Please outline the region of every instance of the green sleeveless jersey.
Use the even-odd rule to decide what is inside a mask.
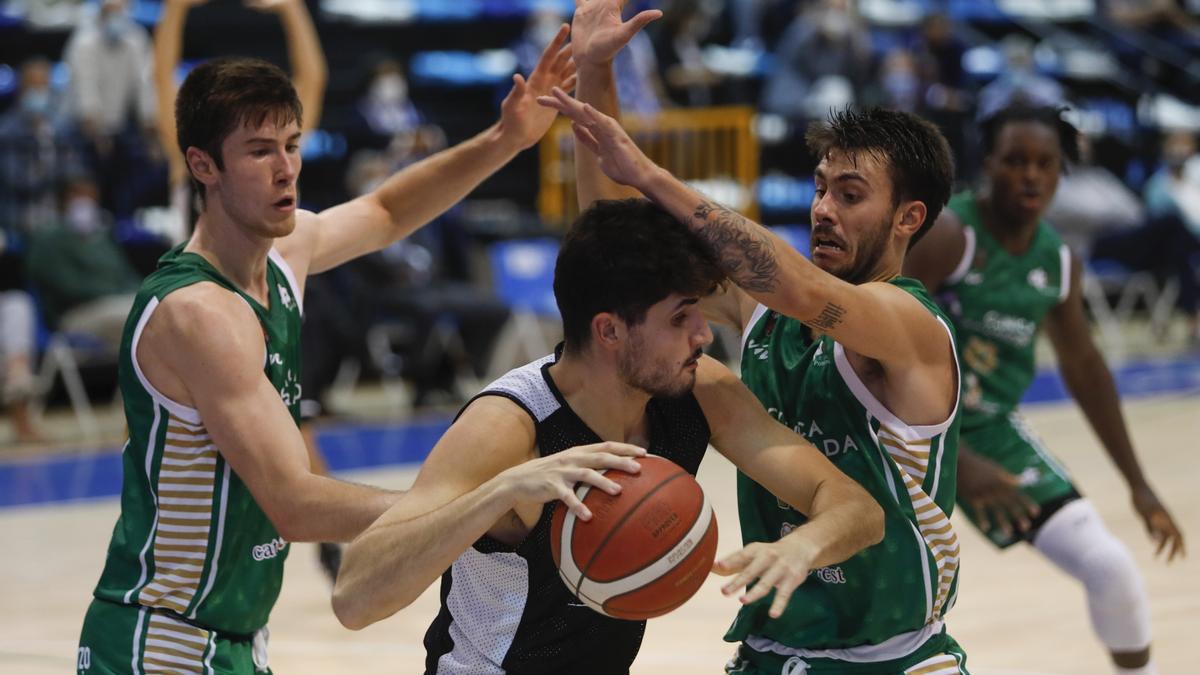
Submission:
[[[958,431],[958,409],[939,425],[911,426],[897,418],[874,397],[850,365],[843,347],[828,335],[816,336],[802,323],[759,306],[743,339],[742,379],[774,417],[803,436],[876,499],[885,512],[885,536],[883,541],[836,565],[816,570],[794,593],[784,614],[776,620],[767,616],[772,596],[742,608],[725,639],[744,642],[757,651],[814,656],[813,650],[835,650],[840,658],[880,660],[904,657],[942,630],[942,618],[956,596],[960,546],[949,519],[954,505]],[[805,517],[743,474],[738,475],[739,512],[744,543],[776,541],[806,521]],[[948,341],[954,344],[951,326],[919,282],[899,276],[891,282],[919,300],[946,328]]]
[[[1021,256],[1010,255],[984,227],[974,192],[956,194],[948,206],[963,222],[966,241],[964,254],[958,266],[939,291],[939,300],[954,322],[963,369],[963,427],[970,430],[997,416],[1005,416],[1016,408],[1034,377],[1036,337],[1046,314],[1067,297],[1071,278],[1069,250],[1047,223],[1040,222],[1029,250]]]
[[[164,255],[157,270],[143,281],[123,334],[118,377],[130,436],[124,448],[121,511],[110,543],[105,567],[94,596],[115,603],[145,606],[170,612],[196,625],[223,633],[249,635],[265,625],[279,592],[288,547],[238,476],[232,471],[211,438],[197,410],[174,402],[156,390],[143,374],[135,355],[144,328],[161,301],[175,290],[204,281],[217,284],[240,296],[252,308],[262,327],[266,348],[264,371],[297,422],[299,418],[300,314],[298,287],[287,263],[272,249],[268,264],[269,307],[263,307],[227,280],[201,256],[182,251],[182,245]]]

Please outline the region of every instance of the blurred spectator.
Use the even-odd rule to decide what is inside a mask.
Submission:
[[[732,47],[756,50],[762,50],[766,45],[763,37],[764,17],[774,14],[781,6],[792,4],[793,0],[728,0],[730,18],[733,25]]]
[[[1056,106],[1066,103],[1063,87],[1057,81],[1035,72],[1034,42],[1023,35],[1011,34],[1002,39],[1001,45],[1008,65],[998,77],[980,90],[978,97],[977,119],[985,119],[1014,103],[1023,103],[1035,106]]]
[[[50,86],[51,67],[48,60],[36,58],[22,64],[16,104],[0,118],[0,229],[13,241],[19,241],[22,234],[37,226],[55,220],[57,212],[57,188],[68,175],[84,172],[84,151],[81,139],[65,113],[62,100]]]
[[[32,369],[36,329],[36,319],[33,299],[26,291],[18,289],[0,290],[0,409],[7,410],[16,442],[31,442],[41,440],[41,436],[32,420],[29,403],[35,392],[35,383]],[[0,252],[4,251],[4,244],[0,235]]]
[[[912,53],[905,49],[896,49],[886,55],[881,66],[878,81],[881,94],[880,104],[885,107],[911,112],[917,112],[921,102],[921,82],[916,59]]]
[[[703,59],[702,45],[709,34],[713,24],[715,10],[710,3],[691,0],[674,0],[663,7],[664,16],[653,25],[657,30],[655,39],[656,59],[664,75],[666,93],[675,104],[686,106],[707,106],[713,103],[712,88],[720,82],[721,76],[708,68]]]
[[[51,330],[87,334],[99,340],[115,354],[118,348],[124,324],[133,302],[140,280],[111,236],[107,215],[99,206],[97,185],[89,178],[78,177],[69,181],[64,189],[61,220],[57,224],[40,228],[31,233],[28,250],[27,273],[38,292],[44,319]]]
[[[1097,239],[1092,250],[1092,258],[1117,260],[1130,268],[1154,272],[1159,279],[1173,278],[1179,285],[1178,307],[1189,317],[1189,338],[1194,345],[1200,345],[1200,285],[1197,281],[1195,263],[1200,255],[1200,162],[1194,133],[1189,131],[1167,132],[1163,142],[1164,167],[1147,181],[1144,192],[1148,220],[1144,226],[1135,230],[1110,234]]]
[[[870,43],[866,28],[846,0],[824,0],[809,9],[801,11],[787,28],[778,45],[775,66],[767,82],[763,96],[763,109],[793,119],[824,119],[832,109],[843,108],[860,100],[870,74],[871,60]]]
[[[1103,7],[1106,15],[1115,22],[1123,26],[1134,30],[1164,33],[1181,32],[1195,34],[1200,32],[1200,22],[1188,13],[1178,0],[1103,0]]]
[[[309,415],[319,414],[322,402],[344,357],[365,353],[363,339],[369,325],[380,320],[398,320],[408,323],[410,336],[401,347],[401,375],[411,381],[415,389],[414,405],[424,405],[439,392],[454,394],[455,362],[434,342],[439,322],[449,321],[462,339],[476,376],[484,375],[493,344],[510,313],[506,306],[491,295],[467,283],[447,280],[439,274],[435,224],[384,250],[342,266],[339,273],[313,276],[306,291],[306,319],[302,338],[306,402]],[[392,174],[395,168],[382,153],[362,150],[352,158],[346,186],[354,196],[369,192]]]
[[[1095,163],[1094,148],[1090,137],[1081,133],[1079,137],[1080,159],[1078,164],[1070,166],[1068,171],[1060,178],[1057,190],[1045,216],[1069,247],[1079,255],[1086,257],[1094,238],[1106,231],[1127,230],[1144,222],[1146,214],[1139,196],[1109,170]]]
[[[372,75],[366,90],[355,106],[356,121],[348,135],[352,148],[386,149],[389,159],[397,168],[409,164],[438,151],[446,146],[446,136],[441,128],[426,121],[409,97],[407,80],[400,63],[390,58],[379,61],[372,69]]]
[[[70,85],[71,103],[80,129],[100,147],[110,144],[113,137],[126,129],[133,120],[140,129],[152,130],[155,122],[155,97],[152,79],[153,59],[149,33],[128,16],[125,0],[103,0],[96,15],[84,18],[68,39],[64,52],[64,59],[71,71]]]
[[[921,100],[918,110],[941,129],[953,151],[960,180],[969,181],[974,177],[969,174],[982,163],[973,159],[972,135],[968,132],[971,122],[971,109],[974,103],[962,62],[967,49],[966,43],[956,35],[953,22],[947,14],[940,12],[930,12],[922,22],[919,36],[913,47],[921,82]]]

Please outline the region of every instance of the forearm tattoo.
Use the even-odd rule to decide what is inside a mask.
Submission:
[[[757,226],[735,212],[712,202],[703,201],[695,207],[693,215],[696,232],[712,251],[722,269],[739,286],[749,292],[774,292],[778,287],[778,264],[773,243]]]
[[[829,331],[841,324],[846,313],[846,309],[834,303],[828,303],[816,318],[805,322],[814,328],[825,331]]]

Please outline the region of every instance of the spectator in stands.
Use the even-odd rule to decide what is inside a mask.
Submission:
[[[950,145],[962,180],[971,180],[971,174],[980,163],[972,160],[971,136],[968,132],[971,122],[971,111],[974,101],[962,63],[968,45],[956,35],[954,24],[948,14],[941,12],[930,12],[923,21],[920,32],[913,45],[921,82],[921,103],[918,111],[942,130]]]
[[[921,81],[916,58],[908,49],[895,49],[886,55],[881,66],[878,81],[880,92],[879,104],[885,107],[913,113],[918,112],[921,102]]]
[[[1140,197],[1108,169],[1096,163],[1092,140],[1087,134],[1081,134],[1079,138],[1080,160],[1061,177],[1054,197],[1045,214],[1046,219],[1074,252],[1082,257],[1087,257],[1094,240],[1103,234],[1126,231],[1145,222],[1146,216]]]
[[[1148,217],[1145,226],[1131,231],[1108,234],[1097,239],[1092,250],[1092,258],[1117,260],[1130,268],[1154,272],[1160,279],[1174,278],[1180,285],[1177,305],[1188,317],[1189,340],[1193,345],[1200,346],[1200,285],[1197,281],[1194,261],[1200,256],[1200,159],[1198,155],[1195,134],[1190,131],[1170,131],[1164,136],[1162,152],[1164,166],[1149,179],[1144,189],[1144,198]]]
[[[20,80],[16,104],[0,118],[0,229],[12,240],[19,241],[22,234],[37,226],[55,220],[57,211],[56,189],[66,177],[83,171],[85,160],[81,139],[65,112],[62,100],[50,86],[51,63],[43,58],[33,58],[20,67]]]
[[[117,352],[124,324],[132,305],[140,280],[112,237],[107,214],[100,208],[98,187],[90,177],[76,177],[68,181],[63,191],[61,220],[53,225],[39,228],[30,235],[27,262],[27,275],[38,290],[44,319],[50,329],[89,335],[97,339],[113,354]]]
[[[1024,35],[1010,34],[1003,39],[1001,44],[1007,65],[1003,72],[994,80],[980,90],[978,97],[977,119],[987,119],[1000,110],[1017,102],[1033,106],[1058,106],[1066,102],[1064,89],[1058,81],[1035,72],[1034,43]]]
[[[347,132],[352,149],[366,148],[378,150],[386,149],[388,157],[397,169],[436,152],[446,146],[446,135],[440,127],[427,121],[409,97],[407,80],[400,62],[386,57],[374,64],[368,88],[355,105],[355,122]]]
[[[30,294],[19,288],[0,289],[0,410],[7,410],[16,442],[32,442],[41,440],[41,435],[32,419],[29,403],[35,392],[35,382],[32,369],[34,354],[36,323],[34,302]],[[5,251],[4,237],[0,232],[0,255]]]
[[[664,6],[664,17],[655,24],[658,28],[654,41],[657,61],[663,73],[667,96],[676,104],[686,106],[707,106],[713,103],[712,89],[720,82],[721,76],[708,68],[703,59],[702,45],[709,35],[715,17],[712,3],[698,2],[691,0],[673,0]]]
[[[1150,31],[1162,34],[1181,33],[1191,33],[1194,39],[1200,32],[1200,24],[1195,17],[1191,16],[1178,0],[1104,0],[1103,7],[1108,18],[1124,27],[1140,31]]]
[[[64,52],[64,59],[71,71],[70,88],[71,101],[80,129],[100,148],[110,147],[115,136],[124,131],[133,120],[138,128],[152,130],[155,122],[155,98],[152,79],[153,58],[149,33],[127,15],[125,0],[102,0],[98,14],[84,18],[68,39]]]
[[[766,84],[763,96],[763,109],[792,119],[823,119],[831,109],[839,109],[859,101],[869,80],[871,65],[870,40],[865,27],[847,0],[823,0],[810,8],[801,10],[782,36],[776,51],[775,67]]]

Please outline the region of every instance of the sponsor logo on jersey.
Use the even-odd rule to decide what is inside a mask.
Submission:
[[[289,310],[293,309],[294,303],[287,288],[282,285],[277,285],[277,289],[284,308]]]
[[[257,545],[253,547],[251,552],[252,558],[256,561],[262,561],[272,559],[278,556],[288,546],[288,542],[280,537],[277,537],[263,544]]]
[[[994,339],[1019,347],[1025,347],[1031,344],[1038,328],[1036,323],[1025,318],[1006,315],[995,310],[989,310],[981,320],[963,319],[964,328],[981,332]]]
[[[807,424],[801,421],[794,423],[786,419],[783,412],[777,408],[769,407],[768,413],[796,433],[804,437],[831,459],[857,449],[857,445],[850,435],[844,435],[839,439],[836,435],[826,434],[815,420]]]
[[[843,571],[840,567],[834,566],[817,568],[809,573],[814,576],[819,580],[825,583],[836,584],[846,584],[846,579]]]
[[[768,346],[753,339],[750,339],[747,344],[747,349],[753,356],[759,360],[767,360],[769,356]]]

